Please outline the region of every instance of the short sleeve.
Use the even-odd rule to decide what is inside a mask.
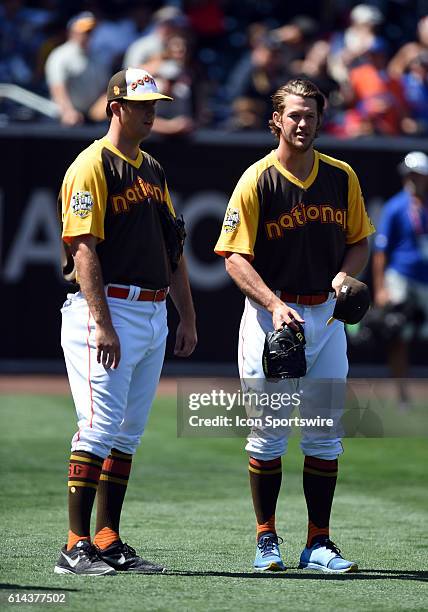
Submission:
[[[357,177],[352,168],[349,168],[348,179],[348,212],[346,236],[346,240],[347,244],[353,244],[367,237],[376,231],[367,213],[360,185]]]
[[[242,176],[237,184],[228,204],[225,215],[220,235],[214,250],[218,255],[223,256],[230,252],[234,252],[249,255],[254,259],[254,246],[256,239],[259,217],[259,202],[257,192],[257,180],[253,168],[249,168]]]
[[[53,50],[47,59],[45,67],[45,74],[47,83],[50,87],[58,84],[65,83],[67,76],[67,63],[66,58],[62,52],[62,49],[58,48],[58,49]]]
[[[107,198],[107,189],[102,162],[95,159],[90,160],[83,158],[79,164],[77,159],[69,169],[64,179],[61,192],[62,205],[63,241],[70,243],[72,237],[89,234],[104,240],[104,221]]]

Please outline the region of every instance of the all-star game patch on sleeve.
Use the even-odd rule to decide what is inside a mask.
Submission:
[[[348,166],[349,185],[348,194],[348,220],[346,232],[346,240],[347,244],[353,244],[367,237],[376,231],[367,213],[360,185],[357,177],[354,171]]]
[[[107,187],[101,158],[99,152],[99,146],[95,143],[78,156],[65,175],[61,190],[62,212],[62,237],[65,242],[70,243],[73,237],[81,235],[90,234],[104,241],[104,221],[107,197]]]
[[[223,256],[231,252],[247,255],[254,259],[254,246],[256,239],[259,217],[259,202],[257,192],[257,172],[254,166],[251,166],[242,176],[235,188],[227,207],[220,236],[214,249],[217,254]]]

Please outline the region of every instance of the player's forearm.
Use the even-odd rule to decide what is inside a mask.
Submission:
[[[88,304],[89,309],[96,324],[103,327],[112,325],[110,312],[108,306],[105,295],[103,278],[99,259],[94,247],[85,240],[73,245],[72,250],[76,266],[78,282]]]
[[[170,286],[170,295],[182,321],[195,321],[195,312],[191,292],[187,269],[185,258],[182,256],[175,272],[172,274]]]
[[[247,259],[238,253],[233,253],[225,259],[226,270],[240,290],[249,298],[266,308],[269,312],[273,312],[274,308],[280,304],[280,300],[264,282],[261,277]]]
[[[369,256],[369,247],[367,238],[366,238],[348,247],[342,264],[339,273],[355,277],[366,267]]]

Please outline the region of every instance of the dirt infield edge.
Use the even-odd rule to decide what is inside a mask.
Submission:
[[[66,395],[70,394],[70,389],[67,378],[63,376],[31,375],[2,375],[0,378],[0,395],[10,394],[8,395],[20,394],[29,395],[33,394],[44,395]],[[175,396],[177,392],[177,382],[175,378],[161,378],[158,388],[157,396]]]

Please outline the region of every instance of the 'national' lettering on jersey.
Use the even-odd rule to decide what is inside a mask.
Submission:
[[[336,209],[327,204],[305,206],[305,204],[301,203],[291,209],[290,213],[282,213],[276,221],[265,221],[265,228],[268,239],[273,239],[282,238],[285,230],[293,229],[304,226],[307,222],[335,223],[342,227],[345,232],[346,226],[347,211],[342,209]]]
[[[164,194],[160,187],[151,183],[144,181],[139,175],[132,185],[126,189],[123,193],[114,195],[109,198],[111,203],[112,209],[114,214],[119,214],[123,212],[128,212],[133,205],[147,200],[150,196],[160,203],[164,201]]]

